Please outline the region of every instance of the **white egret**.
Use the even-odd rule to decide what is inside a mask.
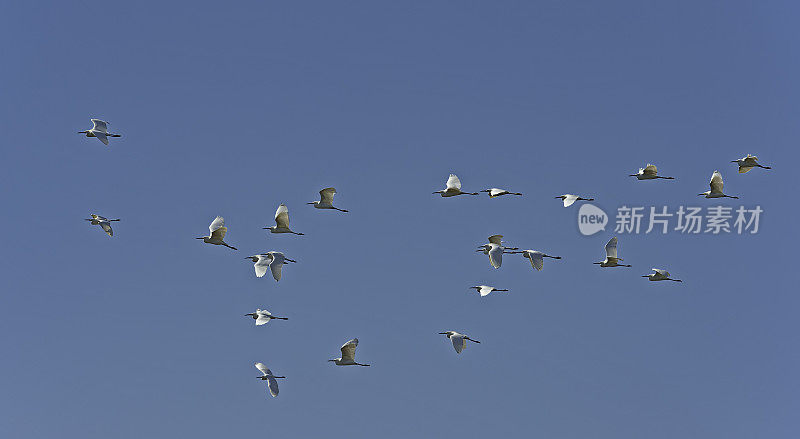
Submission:
[[[612,237],[605,246],[606,256],[605,260],[601,262],[593,262],[593,264],[597,264],[603,267],[631,267],[631,265],[618,264],[618,261],[623,261],[623,259],[617,257],[617,237]]]
[[[89,219],[85,219],[86,221],[90,221],[92,225],[98,225],[106,232],[108,236],[113,236],[113,230],[109,222],[116,221],[120,221],[120,219],[108,219],[102,216],[94,214],[90,214],[91,218]]]
[[[633,176],[640,180],[665,179],[672,180],[676,178],[672,177],[665,177],[657,175],[657,166],[648,163],[645,168],[640,168],[637,174],[631,174],[628,176]]]
[[[718,170],[713,172],[710,182],[710,190],[703,193],[698,194],[698,196],[703,196],[706,198],[719,198],[724,197],[738,199],[739,197],[735,196],[725,195],[723,192],[723,180],[721,175]]]
[[[496,188],[492,188],[483,190],[479,191],[481,192],[487,192],[489,197],[492,198],[504,195],[514,195],[521,196],[524,194],[520,193],[514,193],[504,189]]]
[[[773,169],[768,166],[759,165],[757,157],[749,154],[746,155],[746,156],[740,159],[732,161],[730,162],[738,164],[738,173],[746,173],[750,171],[754,167],[759,167],[765,169]]]
[[[490,265],[495,268],[499,268],[502,264],[502,254],[508,250],[518,250],[518,248],[512,247],[505,247],[502,242],[503,235],[493,235],[488,238],[489,242],[490,243],[481,245],[475,252],[481,252],[489,256]]]
[[[258,278],[263,277],[266,273],[268,268],[270,269],[275,280],[280,281],[282,274],[282,266],[287,262],[297,263],[296,261],[285,257],[285,255],[281,252],[271,251],[266,253],[254,255],[244,258],[249,259],[254,262],[255,273]]]
[[[106,145],[109,145],[108,137],[121,137],[121,134],[112,134],[107,132],[107,128],[108,122],[97,119],[90,119],[93,124],[92,129],[78,132],[79,133],[84,134],[88,137],[97,137],[100,141]]]
[[[264,325],[272,319],[289,320],[285,317],[280,317],[272,315],[269,311],[260,309],[258,309],[252,313],[245,314],[245,316],[251,316],[255,321],[255,325],[258,326]]]
[[[279,378],[283,379],[287,377],[283,376],[276,376],[272,373],[270,369],[266,367],[263,363],[258,362],[254,364],[258,370],[262,372],[262,376],[256,378],[267,381],[269,390],[272,397],[276,397],[279,393],[278,384],[276,379]]]
[[[222,245],[232,249],[237,250],[238,249],[224,242],[224,239],[228,229],[224,225],[224,218],[218,215],[213,222],[209,225],[209,236],[205,237],[198,237],[195,239],[200,239],[207,243],[215,245]]]
[[[594,201],[594,198],[584,198],[577,195],[569,194],[559,195],[553,198],[562,199],[564,208],[568,207],[575,203],[575,201]]]
[[[463,192],[461,189],[462,185],[458,177],[454,174],[450,174],[448,179],[446,183],[446,189],[434,192],[432,194],[439,194],[443,197],[451,197],[459,195],[479,195],[479,193],[475,193]]]
[[[300,233],[292,231],[289,227],[289,222],[288,209],[284,204],[280,204],[275,214],[275,218],[276,226],[270,226],[262,228],[267,229],[272,233],[290,233],[298,235],[304,235],[304,233]]]
[[[495,291],[503,292],[507,292],[510,290],[506,289],[498,289],[491,286],[483,285],[477,285],[479,286],[474,286],[470,287],[470,289],[474,289],[479,292],[480,296],[484,297]]]
[[[646,275],[641,276],[646,277],[651,281],[660,281],[667,280],[677,282],[683,282],[679,279],[672,279],[669,272],[663,269],[652,268],[653,273]]]
[[[471,341],[475,343],[481,343],[479,341],[472,339],[464,334],[459,333],[455,331],[445,331],[438,334],[446,335],[451,341],[456,352],[460,354],[467,346],[466,341]]]
[[[320,209],[332,209],[337,210],[343,212],[348,212],[348,210],[337,208],[332,205],[334,196],[337,192],[335,188],[329,187],[319,191],[320,196],[320,200],[307,203],[308,204],[314,205],[315,208]]]
[[[546,257],[556,259],[562,259],[561,257],[548,255],[539,251],[533,250],[524,250],[522,251],[514,251],[508,253],[517,254],[522,254],[524,258],[526,258],[530,260],[532,267],[539,271],[543,269],[543,258]]]
[[[361,366],[371,366],[368,364],[363,364],[355,362],[354,358],[357,346],[359,341],[355,338],[345,343],[341,348],[341,357],[329,360],[329,362],[334,362],[338,366],[356,365]]]

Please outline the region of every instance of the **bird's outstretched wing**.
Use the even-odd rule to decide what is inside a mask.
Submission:
[[[710,182],[710,188],[712,193],[723,193],[723,180],[721,174],[716,170],[712,175]]]
[[[479,289],[479,293],[481,297],[484,297],[491,293],[493,289],[492,288],[488,286],[482,285]]]
[[[109,142],[107,137],[105,133],[101,132],[95,132],[95,137],[100,140],[100,141],[106,145],[109,145]]]
[[[279,392],[278,383],[276,379],[271,376],[267,378],[268,386],[271,396],[274,397],[278,396]]]
[[[321,200],[321,204],[332,204],[333,202],[334,195],[337,193],[335,188],[331,187],[323,189],[319,192],[320,194]]]
[[[498,245],[493,245],[489,252],[489,258],[491,266],[495,268],[500,268],[502,262],[503,248]]]
[[[223,226],[222,226],[218,228],[211,234],[211,238],[220,240],[224,240],[225,237],[227,232],[227,227]]]
[[[605,247],[606,254],[608,258],[617,258],[617,237],[612,237],[608,242]]]
[[[658,274],[666,278],[670,277],[670,273],[664,269],[652,268],[653,271]]]
[[[531,264],[537,271],[541,271],[543,268],[543,257],[541,252],[535,251],[528,251],[527,254],[530,260]]]
[[[758,157],[748,154],[744,159],[745,163],[755,165],[757,164]]]
[[[282,275],[283,257],[279,257],[275,255],[271,255],[269,266],[272,273],[273,277],[276,281],[280,280]]]
[[[499,245],[503,244],[502,243],[502,241],[503,235],[497,234],[489,237],[488,236],[488,241],[491,243]]]
[[[354,361],[355,352],[358,344],[358,338],[353,338],[355,339],[350,340],[344,344],[341,348],[341,356],[342,360],[347,360]]]
[[[261,371],[263,375],[270,376],[268,375],[273,375],[269,368],[264,364],[260,362],[256,362],[258,363],[255,363],[255,367],[260,371]]]
[[[209,231],[210,235],[214,233],[214,231],[215,231],[221,227],[224,226],[224,218],[220,216],[217,216],[212,222],[209,226]]]
[[[653,175],[653,176],[657,174],[657,167],[654,165],[648,163],[646,167],[642,170],[645,175]]]
[[[113,236],[113,232],[112,228],[108,222],[100,222],[100,225],[103,230],[110,236]]]
[[[255,263],[254,266],[256,276],[260,278],[265,275],[269,267],[272,260],[272,257],[268,255],[257,255],[258,259]]]
[[[275,214],[275,219],[276,223],[279,228],[289,228],[289,222],[288,209],[285,204],[280,204]]]
[[[256,326],[260,326],[265,324],[269,322],[271,319],[271,315],[268,311],[262,310],[258,310],[257,313],[258,317],[257,317],[255,322]]]
[[[450,338],[454,347],[456,351],[456,352],[460,354],[466,347],[466,343],[464,337],[462,336],[451,336]]]
[[[96,119],[91,119],[93,126],[92,130],[95,131],[95,135],[98,132],[107,133],[107,122],[102,120]]]
[[[446,184],[447,189],[454,189],[461,190],[462,185],[461,184],[460,179],[454,174],[450,174]]]
[[[568,207],[574,204],[578,197],[577,195],[567,194],[565,194],[565,198],[563,200],[563,205],[564,207]]]

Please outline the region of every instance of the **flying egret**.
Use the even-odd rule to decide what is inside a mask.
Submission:
[[[245,316],[251,316],[255,321],[255,325],[258,326],[264,325],[272,319],[289,320],[285,317],[280,317],[272,315],[269,311],[260,309],[258,309],[252,313],[245,314]]]
[[[478,286],[474,286],[470,287],[470,289],[474,289],[479,292],[480,296],[484,297],[495,291],[506,292],[510,291],[507,289],[498,289],[491,286],[484,285],[480,285]]]
[[[220,216],[217,216],[214,221],[210,224],[209,229],[209,236],[205,237],[198,237],[195,239],[202,239],[206,243],[217,245],[222,245],[232,249],[237,250],[238,249],[224,242],[224,239],[228,229],[224,225],[224,218]]]
[[[504,189],[496,188],[491,188],[489,189],[482,190],[479,192],[487,192],[489,197],[491,198],[498,197],[504,195],[514,195],[521,196],[524,194],[520,193],[514,193]]]
[[[524,258],[529,259],[532,267],[539,271],[543,269],[543,258],[546,257],[556,259],[562,259],[561,257],[548,255],[539,251],[533,250],[525,250],[521,251],[514,251],[508,253],[517,254],[522,254]]]
[[[631,265],[618,264],[618,261],[623,261],[623,259],[617,257],[617,237],[612,237],[605,246],[606,256],[605,260],[601,262],[593,262],[593,264],[597,264],[603,267],[631,267]]]
[[[83,131],[79,131],[78,133],[84,134],[88,137],[97,137],[100,141],[106,145],[109,145],[108,137],[121,137],[121,134],[112,134],[107,132],[107,128],[108,122],[97,119],[90,119],[93,124],[92,129]]]
[[[759,167],[765,169],[773,169],[770,167],[761,165],[757,162],[758,158],[755,156],[748,154],[746,156],[740,159],[732,161],[730,162],[738,164],[738,173],[746,173],[750,171],[754,167]]]
[[[348,210],[337,208],[332,205],[334,196],[337,192],[335,188],[329,187],[319,191],[320,196],[321,200],[307,203],[308,204],[314,205],[315,208],[320,209],[332,209],[337,210],[343,212],[348,212]]]
[[[275,214],[275,218],[276,226],[270,226],[262,228],[267,229],[272,233],[290,233],[298,235],[304,235],[304,233],[300,233],[292,231],[289,227],[288,209],[284,204],[280,204]]]
[[[453,346],[457,353],[461,353],[467,346],[466,341],[471,341],[475,343],[481,343],[478,341],[470,338],[464,334],[459,333],[455,331],[445,331],[438,334],[446,335],[452,342]]]
[[[670,278],[670,273],[664,269],[652,268],[653,273],[646,275],[641,276],[646,277],[651,281],[660,281],[667,280],[677,282],[683,282],[679,279],[674,279]]]
[[[458,177],[454,174],[450,174],[448,179],[446,183],[446,189],[434,192],[432,194],[439,194],[443,197],[451,197],[459,195],[479,195],[479,193],[475,193],[463,192],[461,189],[462,185]]]
[[[631,174],[628,176],[633,176],[640,180],[665,179],[672,180],[676,178],[672,177],[665,177],[657,175],[657,166],[648,163],[645,168],[640,168],[637,174]]]
[[[721,175],[718,170],[713,172],[710,182],[710,190],[703,193],[698,194],[698,196],[703,196],[706,198],[718,198],[725,197],[737,199],[740,197],[735,196],[725,195],[723,192],[723,180]]]
[[[92,225],[99,225],[106,232],[108,236],[113,236],[113,231],[110,222],[115,221],[120,221],[120,219],[108,219],[102,216],[94,214],[90,214],[91,218],[89,219],[85,219],[86,221],[90,221]]]
[[[287,377],[283,376],[274,376],[270,369],[266,367],[263,363],[258,362],[254,364],[258,370],[262,372],[262,376],[257,377],[258,379],[267,381],[269,390],[272,397],[276,397],[279,393],[278,384],[276,379],[279,378],[283,379]]]
[[[355,338],[345,343],[341,348],[341,356],[342,357],[328,360],[330,362],[334,362],[338,366],[356,365],[361,366],[371,366],[368,364],[363,364],[355,362],[354,358],[357,345],[358,345],[358,340],[359,339]]]
[[[568,207],[575,203],[575,201],[594,201],[594,198],[584,198],[577,195],[569,194],[559,195],[553,198],[562,199],[564,207]]]
[[[254,262],[255,273],[258,278],[263,277],[266,273],[268,268],[270,269],[275,280],[278,281],[281,279],[282,271],[282,266],[287,262],[297,263],[297,261],[285,257],[285,255],[281,252],[271,251],[269,252],[245,257],[245,259],[249,259]]]
[[[481,245],[475,252],[481,252],[489,256],[490,265],[495,268],[499,268],[502,263],[502,254],[508,250],[518,250],[518,248],[512,247],[507,247],[503,246],[502,239],[503,235],[493,235],[488,238],[489,242],[490,243]]]

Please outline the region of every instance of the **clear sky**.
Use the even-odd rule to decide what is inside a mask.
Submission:
[[[12,438],[274,437],[326,437],[791,438],[800,427],[796,258],[798,205],[793,167],[797,161],[800,62],[797,2],[692,1],[668,2],[461,1],[135,2],[5,2],[0,8],[2,103],[2,292],[0,300],[0,436]],[[565,210],[553,196],[568,192],[593,196],[608,213],[623,205],[717,205],[699,197],[715,168],[724,174],[727,192],[742,197],[721,204],[763,207],[758,235],[619,235],[620,254],[633,269],[596,267],[612,229],[587,238],[577,233],[577,205]],[[495,271],[473,248],[498,232],[513,244],[562,256],[537,273],[518,255]],[[246,255],[277,249],[300,262],[285,269],[283,280],[257,279]],[[526,194],[515,198],[435,197],[450,172],[457,172],[468,191],[503,186]],[[217,214],[225,217],[233,250],[196,241]],[[263,230],[282,201],[289,206],[293,228],[306,236],[269,235]],[[353,336],[361,339],[357,357],[372,368],[338,367],[326,362]],[[124,134],[109,147],[79,134],[94,117],[111,121],[110,130]],[[327,185],[338,188],[336,203],[351,213],[316,210],[305,204]],[[281,395],[271,399],[253,364],[260,360],[281,376]],[[440,331],[460,330],[481,341],[458,356]],[[649,161],[676,181],[639,182],[627,176]],[[739,175],[730,161],[748,153],[775,169]],[[112,239],[82,220],[94,212],[120,219]],[[257,328],[243,315],[259,307],[290,318]],[[650,267],[667,267],[683,284],[643,280]],[[467,287],[484,283],[512,290],[480,298]]]

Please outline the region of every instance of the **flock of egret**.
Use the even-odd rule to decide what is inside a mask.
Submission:
[[[530,261],[532,268],[540,272],[544,265],[544,258],[563,259],[535,250],[523,250],[505,245],[502,235],[497,234],[489,237],[488,242],[479,246],[476,251],[488,256],[490,266],[498,270],[502,266],[503,254],[519,254]],[[283,264],[296,262],[277,250],[245,257],[253,262],[256,277],[264,277],[269,269],[276,282],[281,280]],[[484,189],[479,192],[464,192],[459,178],[454,174],[449,174],[445,189],[434,192],[442,197],[452,197],[460,195],[478,195],[483,191],[491,198],[507,195],[523,196],[523,193],[497,188]],[[195,238],[208,244],[225,246],[233,250],[238,250],[224,241],[227,231],[223,217],[217,216],[209,226],[209,235]],[[341,345],[341,357],[328,360],[338,366],[371,366],[354,360],[359,340],[354,338]],[[290,229],[288,207],[284,204],[279,204],[274,217],[275,224],[262,228],[273,233],[305,234]],[[619,262],[624,260],[618,256],[616,237],[612,237],[605,246],[606,258],[602,261],[592,263],[605,267],[632,267]],[[108,122],[92,118],[93,129],[78,132],[89,137],[97,137],[104,145],[109,145],[108,137],[122,137],[107,131]],[[330,187],[319,190],[320,200],[306,203],[317,209],[329,209],[344,212],[349,211],[333,206],[333,200],[337,189]],[[698,195],[708,198],[738,198],[723,193],[723,181],[720,172],[714,171],[710,183],[710,190]],[[277,380],[285,376],[275,376],[267,366],[259,362],[254,365],[263,374],[257,378],[266,381],[270,394],[275,398],[279,392]],[[455,331],[439,332],[452,342],[455,351],[459,354],[467,347],[467,342],[480,343],[466,335]],[[649,163],[635,174],[629,174],[638,180],[675,179],[671,177],[659,176],[656,166]],[[256,326],[262,326],[274,319],[285,320],[289,318],[275,316],[266,310],[259,309],[244,316],[254,318]],[[737,163],[739,173],[745,173],[756,167],[771,169],[758,163],[756,156],[748,155],[731,163]],[[121,219],[110,219],[92,213],[90,218],[85,219],[93,225],[99,225],[109,236],[113,236],[112,223]],[[683,282],[679,279],[673,279],[666,269],[653,268],[652,273],[641,276],[653,281],[664,281]],[[571,194],[554,197],[562,200],[564,207],[569,207],[577,201],[594,201],[594,199]],[[509,290],[486,285],[470,286],[483,297],[493,292],[508,292]]]

